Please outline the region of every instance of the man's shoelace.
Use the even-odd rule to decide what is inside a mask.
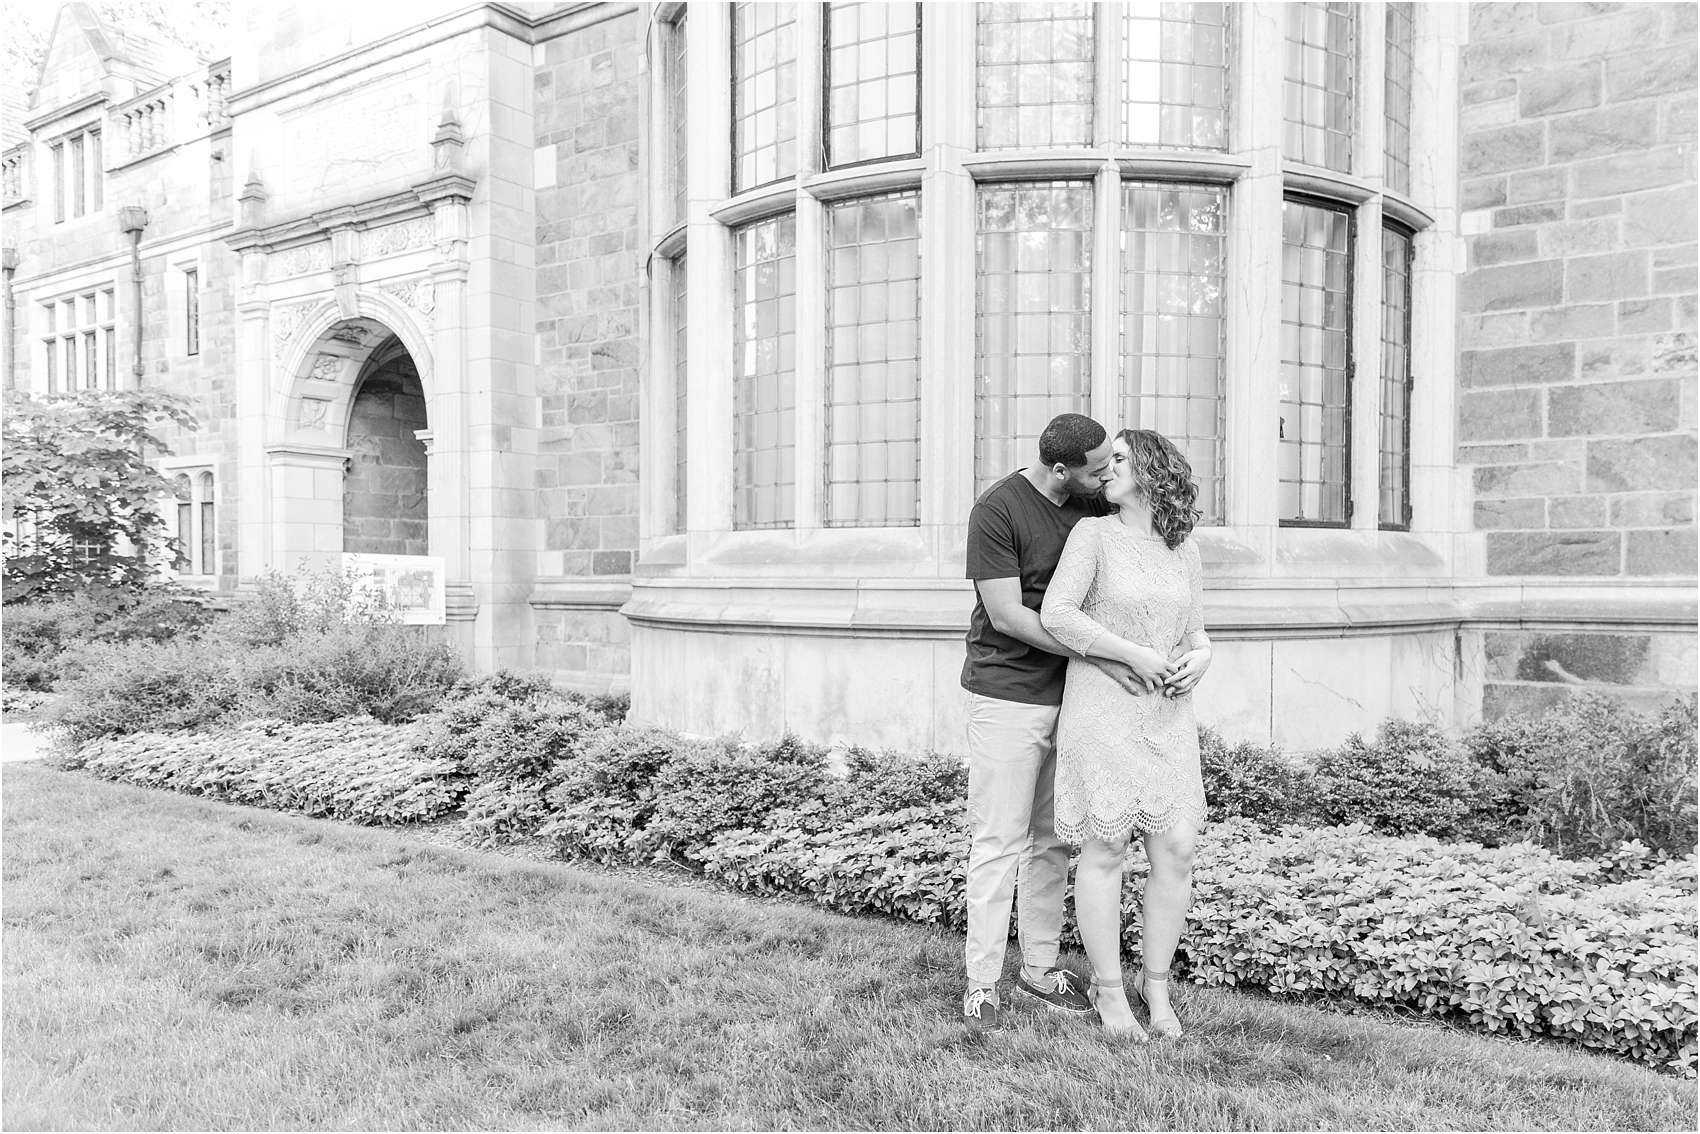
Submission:
[[[991,1002],[996,1006],[992,999],[990,990],[979,988],[974,988],[969,992],[964,1009],[964,1016],[977,1016],[980,1008],[984,1004]]]

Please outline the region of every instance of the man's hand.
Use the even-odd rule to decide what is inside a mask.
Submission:
[[[1137,695],[1157,692],[1157,686],[1136,676],[1131,668],[1123,663],[1101,658],[1089,658],[1090,661],[1111,678],[1129,694]]]
[[[1123,659],[1130,668],[1135,677],[1148,685],[1150,693],[1162,689],[1175,666],[1162,654],[1148,646],[1132,643],[1128,647]]]
[[[1212,658],[1211,648],[1202,648],[1189,651],[1176,660],[1174,670],[1165,680],[1165,696],[1175,697],[1190,693],[1210,666]]]

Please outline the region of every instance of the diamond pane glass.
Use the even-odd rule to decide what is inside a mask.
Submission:
[[[1056,413],[1090,411],[1091,332],[1090,302],[1093,190],[1088,182],[1056,182],[981,186],[976,195],[976,421],[975,452],[977,491],[1034,459],[1039,434]]]
[[[1406,2],[1391,2],[1386,5],[1385,131],[1384,178],[1389,189],[1406,194],[1410,193],[1410,129],[1413,75],[1414,4]]]
[[[1288,159],[1343,172],[1351,171],[1356,27],[1356,4],[1335,2],[1331,3],[1289,3],[1283,6],[1286,21],[1284,107],[1285,127],[1284,154]]]
[[[1409,460],[1409,414],[1411,390],[1411,274],[1413,243],[1408,235],[1390,228],[1382,233],[1382,256],[1383,266],[1381,400],[1379,447],[1379,526],[1407,528],[1410,521]]]
[[[688,87],[687,32],[687,15],[682,12],[674,23],[668,41],[671,48],[668,76],[668,112],[670,119],[671,171],[675,224],[687,220]]]
[[[832,167],[919,153],[919,55],[920,11],[918,3],[831,3],[827,15],[827,163]]]
[[[1091,145],[1093,132],[1094,10],[1090,3],[982,3],[977,5],[977,101],[979,149]]]
[[[738,3],[733,6],[734,84],[734,193],[793,176],[797,168],[797,56],[796,51],[797,9],[796,3]]]
[[[1349,451],[1347,421],[1349,405],[1351,218],[1347,212],[1290,200],[1283,205],[1283,271],[1279,390],[1278,509],[1282,520],[1342,524],[1348,520]]]
[[[1221,523],[1223,514],[1223,425],[1225,369],[1225,289],[1227,189],[1214,187],[1124,182],[1121,248],[1123,278],[1122,357],[1117,426],[1153,429],[1166,435],[1186,456],[1200,490],[1198,505],[1206,522]]]
[[[1213,150],[1227,149],[1228,45],[1227,4],[1217,3],[1168,3],[1134,0],[1126,4],[1123,25],[1123,139],[1127,144]]]
[[[919,523],[919,282],[919,193],[908,192],[832,205],[828,217],[828,361],[826,403],[826,521],[829,526],[905,526]]]
[[[687,256],[682,254],[673,261],[671,277],[670,313],[672,324],[674,355],[673,363],[675,388],[675,532],[687,531],[687,502],[688,498],[687,461],[688,386],[687,375]]]
[[[734,521],[737,528],[789,527],[794,521],[795,443],[796,222],[793,213],[741,227],[735,235],[734,445]]]

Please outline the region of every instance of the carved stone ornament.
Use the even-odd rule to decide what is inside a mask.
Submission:
[[[424,315],[433,313],[435,299],[433,282],[428,276],[414,279],[382,284],[380,290],[403,304]]]
[[[425,217],[370,230],[363,235],[363,257],[370,259],[385,257],[418,248],[427,247],[433,240],[435,227],[433,217]]]
[[[281,347],[298,329],[306,313],[315,304],[311,303],[299,303],[291,305],[275,307],[271,310],[270,319],[274,343],[274,347]]]
[[[275,276],[279,278],[326,270],[330,267],[331,245],[329,241],[322,241],[273,254],[272,258],[276,269]]]
[[[351,325],[344,325],[332,332],[330,338],[335,341],[363,348],[367,341],[367,334],[362,328]]]
[[[321,431],[327,428],[328,413],[331,401],[313,398],[302,398],[300,404],[300,411],[298,425],[300,429]]]
[[[335,382],[339,380],[346,359],[338,355],[321,353],[315,356],[313,367],[310,373],[309,377],[314,380]]]

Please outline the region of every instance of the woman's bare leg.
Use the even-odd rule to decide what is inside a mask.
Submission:
[[[1167,832],[1145,835],[1144,844],[1151,867],[1144,894],[1142,959],[1144,970],[1162,975],[1167,973],[1184,926],[1190,902],[1190,886],[1197,831],[1191,824],[1183,824]],[[1153,1021],[1173,1016],[1167,983],[1158,981],[1147,984],[1143,991]]]
[[[1121,951],[1123,870],[1128,840],[1126,836],[1113,841],[1089,839],[1083,844],[1076,871],[1075,902],[1077,919],[1086,953],[1099,988],[1094,992],[1094,1004],[1105,1027],[1113,1031],[1138,1032],[1138,1025],[1122,987]]]

